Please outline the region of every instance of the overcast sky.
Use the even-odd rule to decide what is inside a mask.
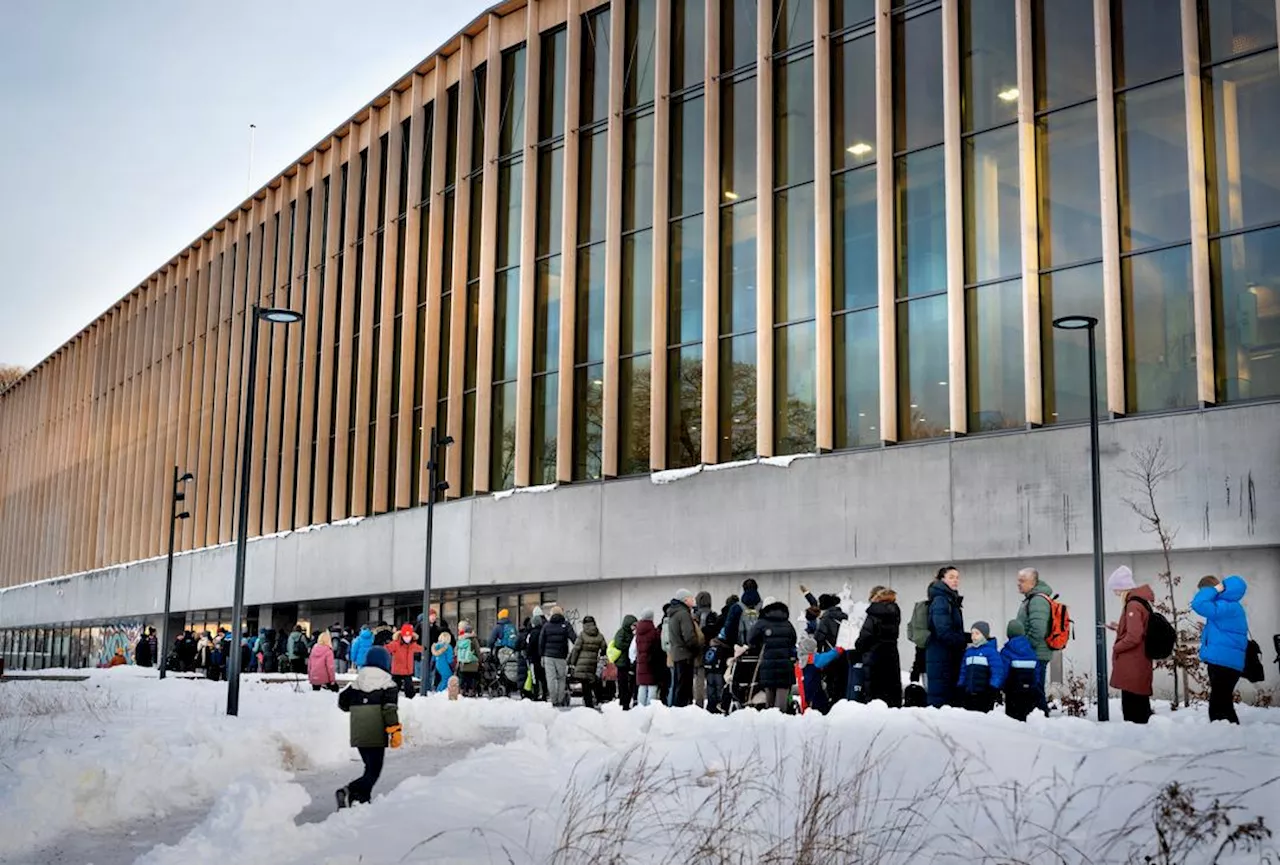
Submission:
[[[130,0],[0,0],[0,317],[0,362],[32,366],[57,348],[247,197],[250,122],[257,126],[252,186],[262,185],[492,4],[486,0],[220,0],[216,2]]]

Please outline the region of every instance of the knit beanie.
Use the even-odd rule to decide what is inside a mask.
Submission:
[[[653,608],[646,608],[641,610],[639,617],[640,621],[648,621],[653,622],[655,614]]]
[[[385,649],[380,646],[373,646],[368,652],[365,661],[365,666],[377,667],[385,672],[390,673],[391,669],[391,659],[389,654]]]
[[[802,664],[804,661],[804,656],[812,654],[817,651],[817,645],[816,640],[813,636],[805,635],[798,640],[798,650],[801,656]]]
[[[1123,565],[1114,570],[1107,580],[1107,589],[1114,592],[1134,590],[1137,587],[1131,569]]]
[[[1009,639],[1020,636],[1025,636],[1025,629],[1021,622],[1016,619],[1011,619],[1007,625],[1006,634]]]
[[[980,632],[985,639],[990,639],[991,631],[989,623],[985,621],[975,621],[971,627],[971,630],[976,630]]]

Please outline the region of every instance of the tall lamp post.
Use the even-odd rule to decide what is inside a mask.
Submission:
[[[432,575],[433,531],[434,505],[437,493],[446,491],[449,487],[448,481],[438,481],[438,469],[441,451],[453,443],[453,438],[447,435],[442,439],[438,439],[436,426],[430,429],[430,457],[427,465],[428,471],[428,488],[424,575],[423,618],[423,636],[428,637],[430,622],[430,598]],[[431,692],[430,681],[434,667],[429,662],[429,656],[424,652],[422,663],[422,695],[426,696]]]
[[[238,470],[240,479],[239,488],[234,589],[232,615],[232,645],[228,660],[227,715],[238,715],[238,705],[241,664],[242,623],[249,508],[249,476],[252,457],[254,410],[259,324],[264,321],[270,324],[291,324],[301,320],[302,315],[295,311],[283,308],[262,308],[255,304],[252,308],[248,369],[245,390],[245,416],[241,457]]]
[[[188,519],[191,514],[185,510],[179,512],[178,505],[185,500],[185,494],[181,486],[195,479],[189,471],[179,476],[179,468],[175,466],[173,472],[173,483],[171,503],[171,518],[169,532],[164,607],[164,617],[162,621],[161,639],[157,652],[160,669],[159,678],[163,680],[166,674],[169,640],[169,623],[171,611],[171,597],[176,527],[178,521]]]
[[[1053,319],[1054,328],[1065,330],[1087,330],[1090,421],[1090,446],[1092,495],[1095,632],[1098,721],[1109,721],[1105,612],[1105,595],[1103,577],[1103,540],[1101,498],[1101,485],[1097,381],[1096,338],[1097,317],[1076,315]]]

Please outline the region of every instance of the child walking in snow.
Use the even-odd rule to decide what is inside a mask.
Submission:
[[[451,633],[442,630],[431,649],[432,658],[435,666],[435,692],[444,692],[448,687],[450,679],[453,675],[454,663],[454,653]]]
[[[364,764],[364,775],[336,791],[337,806],[341,809],[352,803],[368,803],[383,766],[386,747],[399,748],[402,743],[402,731],[397,708],[399,689],[390,674],[391,656],[381,646],[370,649],[355,682],[339,693],[339,709],[350,714],[350,744],[357,749]]]
[[[998,693],[1004,684],[1006,671],[1004,661],[997,650],[996,641],[991,639],[989,623],[978,620],[971,628],[972,643],[965,651],[962,661],[959,683],[964,708],[971,711],[990,712],[994,707]]]
[[[1008,640],[999,653],[1007,669],[1004,687],[1005,695],[1005,709],[1008,716],[1024,722],[1039,702],[1040,688],[1037,672],[1037,659],[1035,650],[1025,633],[1023,624],[1015,619],[1008,622],[1007,629]]]

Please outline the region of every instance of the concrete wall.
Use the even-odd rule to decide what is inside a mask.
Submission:
[[[647,601],[659,606],[680,585],[711,590],[718,604],[746,573],[759,574],[765,592],[795,600],[801,580],[829,590],[849,581],[856,595],[878,582],[895,585],[909,604],[939,563],[952,560],[965,568],[966,613],[998,626],[1014,611],[1013,575],[1021,565],[1037,565],[1085,622],[1091,620],[1091,523],[1087,428],[1074,426],[799,459],[786,468],[759,464],[702,473],[663,485],[644,477],[452,502],[437,508],[434,585],[439,588],[525,584],[565,585],[566,604],[592,610],[606,628]],[[1191,587],[1202,573],[1242,573],[1252,586],[1248,603],[1258,636],[1280,631],[1280,404],[1273,403],[1106,422],[1101,434],[1106,568],[1127,562],[1140,577],[1158,572],[1157,541],[1123,501],[1138,492],[1123,470],[1132,467],[1135,450],[1161,441],[1175,472],[1158,490],[1157,503],[1166,522],[1177,530],[1175,568]],[[250,542],[246,602],[256,604],[412,591],[421,587],[426,510],[417,509]],[[163,608],[163,559],[0,591],[0,627],[155,613]],[[174,609],[181,610],[230,606],[234,547],[223,546],[179,556],[175,568]],[[1079,633],[1067,661],[1091,665],[1091,634]]]

